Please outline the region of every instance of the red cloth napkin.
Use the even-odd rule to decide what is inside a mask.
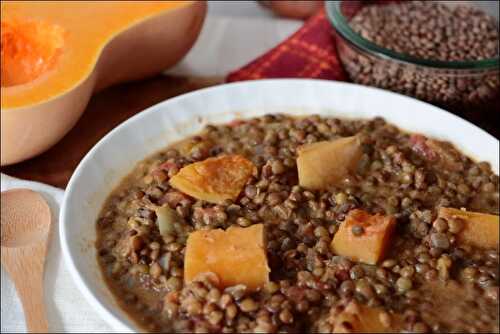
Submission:
[[[316,78],[334,80],[347,80],[347,76],[343,69],[337,54],[333,36],[334,31],[327,17],[324,8],[308,20],[299,30],[286,40],[268,52],[242,68],[229,74],[226,80],[227,82],[268,78]]]

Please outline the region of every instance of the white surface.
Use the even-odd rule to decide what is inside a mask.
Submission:
[[[209,77],[214,76],[225,76],[230,72],[243,66],[277,45],[288,37],[302,25],[302,21],[279,19],[272,19],[264,17],[240,17],[208,16],[205,22],[199,37],[192,49],[180,63],[166,73],[177,75],[185,75]]]
[[[208,16],[241,17],[268,18],[272,18],[274,17],[271,11],[261,6],[256,4],[256,1],[250,1],[246,0],[244,1],[236,0],[228,1],[230,0],[214,1],[212,0],[208,2]]]
[[[1,191],[16,188],[28,188],[39,192],[47,201],[50,206],[53,220],[50,243],[45,270],[45,299],[50,332],[108,332],[112,329],[97,313],[93,311],[87,301],[83,299],[70,275],[62,259],[59,238],[58,223],[59,207],[64,195],[63,190],[39,183],[16,179],[3,174],[1,174]],[[1,333],[26,332],[23,311],[12,282],[2,267],[1,272]]]
[[[108,134],[90,151],[77,168],[68,185],[60,216],[61,225],[60,234],[62,249],[68,268],[84,295],[92,305],[109,323],[123,331],[135,328],[116,306],[104,284],[97,266],[95,248],[87,246],[95,240],[95,222],[102,204],[112,189],[132,168],[139,161],[170,143],[200,130],[208,122],[213,123],[228,122],[237,117],[251,117],[268,113],[284,112],[292,114],[316,113],[324,115],[357,118],[380,116],[406,130],[420,132],[433,137],[451,141],[459,148],[481,160],[489,161],[498,174],[499,142],[495,138],[473,125],[451,114],[429,104],[404,96],[373,88],[340,82],[313,80],[260,80],[217,86],[182,95],[156,105],[126,121]]]

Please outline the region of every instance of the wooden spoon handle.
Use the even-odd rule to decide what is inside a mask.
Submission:
[[[34,245],[17,248],[10,248],[2,247],[2,263],[9,274],[14,283],[19,297],[23,306],[27,328],[29,332],[38,333],[48,333],[48,322],[46,316],[44,298],[44,286],[43,282],[44,270],[44,260],[46,252],[46,244],[42,242]]]
[[[42,284],[39,287],[33,286],[29,289],[16,286],[17,291],[22,303],[25,315],[26,325],[29,332],[34,333],[48,333],[48,322],[46,316],[44,301],[43,290]]]

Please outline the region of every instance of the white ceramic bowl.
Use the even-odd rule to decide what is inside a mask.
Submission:
[[[98,267],[94,242],[96,238],[95,222],[104,200],[124,176],[131,171],[136,163],[172,142],[201,130],[205,124],[227,122],[236,118],[251,117],[268,113],[316,114],[353,118],[366,118],[381,116],[405,130],[417,132],[452,142],[465,153],[477,159],[490,162],[494,170],[498,174],[499,154],[499,141],[479,128],[441,109],[408,97],[378,89],[346,83],[316,80],[297,80],[266,80],[237,83],[208,88],[180,96],[158,104],[124,122],[99,141],[80,163],[68,184],[60,215],[60,237],[65,261],[80,290],[92,305],[110,325],[121,331],[136,331],[137,327],[118,307],[104,282]]]

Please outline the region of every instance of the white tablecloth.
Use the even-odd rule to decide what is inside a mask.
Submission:
[[[61,254],[61,250],[58,235],[58,223],[59,205],[62,201],[64,194],[63,190],[39,183],[17,179],[1,174],[1,190],[3,191],[14,188],[28,188],[39,192],[47,201],[51,209],[53,221],[51,235],[51,240],[46,263],[44,284],[45,300],[50,332],[109,332],[113,330],[93,311],[77,289],[73,282],[69,272],[65,267]],[[2,267],[1,274],[1,333],[26,332],[23,310],[13,285]]]
[[[230,71],[238,68],[275,45],[292,33],[302,24],[298,21],[277,19],[251,1],[210,2],[208,17],[198,40],[185,59],[167,73],[185,75],[214,76],[224,76]],[[65,267],[62,257],[58,235],[57,220],[60,204],[64,195],[63,190],[38,183],[20,180],[1,175],[1,191],[13,188],[29,188],[40,192],[47,200],[51,207],[54,221],[51,242],[46,263],[45,280],[45,299],[50,332],[113,332],[112,328],[105,323],[86,301],[77,289]],[[1,274],[1,333],[25,332],[26,330],[22,308],[12,283],[2,267]]]

